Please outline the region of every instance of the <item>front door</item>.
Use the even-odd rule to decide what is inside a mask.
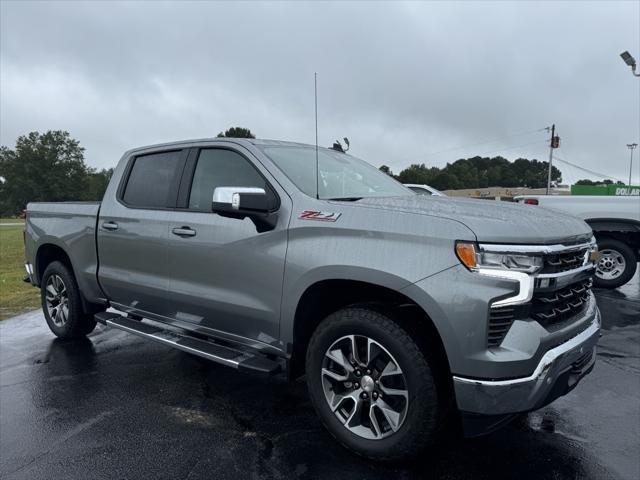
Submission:
[[[193,153],[184,174],[193,176],[191,182],[183,183],[184,208],[172,214],[169,230],[169,266],[171,274],[169,300],[172,319],[193,323],[239,341],[250,340],[278,347],[280,306],[286,249],[288,216],[290,201],[283,191],[276,190],[267,171],[259,165],[247,150],[224,148],[205,148]],[[277,225],[274,230],[258,233],[251,219],[227,218],[211,212],[211,206],[214,188],[223,187],[260,187],[281,197]]]

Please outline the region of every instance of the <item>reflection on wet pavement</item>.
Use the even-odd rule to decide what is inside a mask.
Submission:
[[[0,475],[3,479],[100,478],[371,478],[435,478],[456,479],[483,478],[640,479],[640,283],[638,274],[631,283],[618,290],[596,292],[603,316],[603,331],[595,370],[572,393],[486,437],[465,440],[453,435],[417,462],[381,466],[355,457],[336,444],[323,429],[313,412],[303,382],[263,381],[123,333],[98,327],[88,340],[67,342],[54,339],[38,311],[0,323]]]

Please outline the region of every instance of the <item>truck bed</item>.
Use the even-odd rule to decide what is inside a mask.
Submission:
[[[640,197],[636,196],[614,196],[560,195],[524,195],[515,197],[515,201],[522,202],[526,199],[534,199],[538,201],[538,205],[547,208],[560,210],[586,220],[605,219],[610,219],[631,220],[640,222]]]
[[[49,249],[61,248],[67,252],[74,252],[69,260],[73,267],[80,289],[87,300],[94,301],[102,297],[97,280],[98,259],[96,248],[96,225],[101,202],[39,202],[27,204],[27,218],[25,224],[25,250],[27,262],[32,263],[34,270],[33,282],[38,285],[43,272],[39,271],[36,253],[41,245],[48,245]]]

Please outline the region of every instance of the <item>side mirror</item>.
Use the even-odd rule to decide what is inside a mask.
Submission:
[[[216,187],[213,193],[212,206],[213,212],[225,217],[239,219],[250,218],[256,226],[258,232],[274,229],[277,216],[273,212],[277,206],[277,200],[275,196],[266,192],[264,188],[252,187]]]
[[[245,210],[257,212],[266,212],[270,210],[269,200],[265,190],[263,188],[249,187],[218,187],[214,190],[212,202],[212,211],[219,213],[221,212],[238,213]]]

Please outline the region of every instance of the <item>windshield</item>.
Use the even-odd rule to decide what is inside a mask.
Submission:
[[[364,161],[343,153],[322,149],[318,149],[318,163],[319,167],[318,188],[316,184],[316,151],[314,147],[294,146],[279,146],[275,147],[263,147],[263,151],[290,180],[302,191],[309,196],[316,197],[316,188],[320,199],[334,199],[355,200],[365,197],[392,196],[401,196],[414,195],[414,193],[389,176]]]

